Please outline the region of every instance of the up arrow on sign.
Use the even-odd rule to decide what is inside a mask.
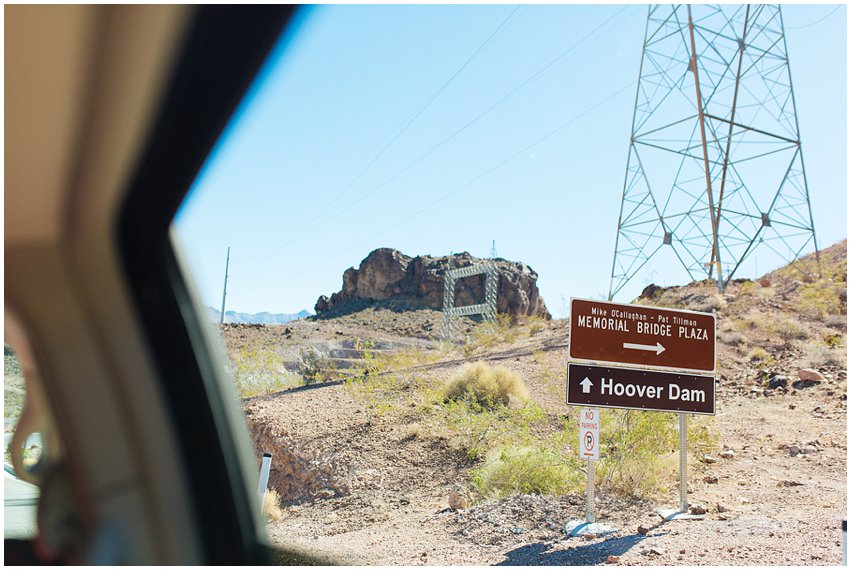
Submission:
[[[582,387],[583,393],[590,393],[590,389],[593,385],[593,383],[588,379],[590,378],[586,377],[585,378],[580,384]]]

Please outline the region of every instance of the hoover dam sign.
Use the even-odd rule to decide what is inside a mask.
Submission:
[[[715,387],[714,376],[710,376],[619,367],[609,367],[572,363],[568,363],[567,403],[572,405],[675,412],[713,415],[715,411]]]

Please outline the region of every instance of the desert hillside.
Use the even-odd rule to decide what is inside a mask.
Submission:
[[[335,317],[312,318],[276,326],[224,325],[221,331],[257,450],[274,454],[270,485],[280,500],[269,508],[268,532],[273,541],[365,564],[829,565],[841,563],[840,523],[847,513],[847,294],[846,241],[821,251],[822,276],[804,275],[794,266],[779,269],[756,281],[739,280],[720,293],[710,281],[669,288],[648,287],[637,303],[717,313],[717,415],[690,417],[688,496],[692,512],[706,512],[702,520],[664,522],[654,509],[678,505],[677,423],[675,414],[602,410],[601,458],[596,471],[598,520],[618,528],[611,534],[572,539],[562,531],[567,521],[584,517],[584,464],[576,457],[578,408],[565,406],[568,322],[527,316],[488,325],[461,318],[454,344],[440,344],[441,312],[384,302],[366,304]],[[453,392],[448,383],[468,382],[475,375],[492,393],[478,400],[473,390]]]

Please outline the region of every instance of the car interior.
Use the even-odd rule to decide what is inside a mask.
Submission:
[[[293,16],[293,6],[63,6],[9,5],[5,6],[5,341],[19,359],[26,383],[26,400],[8,449],[16,479],[37,487],[37,526],[32,536],[4,538],[6,564],[238,564],[335,562],[293,550],[267,548],[256,496],[258,464],[218,351],[172,239],[171,221],[187,190],[272,47]],[[26,442],[37,432],[43,446],[37,461],[25,461]]]

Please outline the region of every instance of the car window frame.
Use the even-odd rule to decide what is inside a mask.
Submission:
[[[143,150],[130,179],[117,222],[117,237],[119,254],[133,304],[142,325],[183,456],[193,505],[206,560],[218,564],[255,564],[267,561],[265,550],[258,541],[257,506],[245,500],[254,484],[243,467],[238,434],[246,426],[237,424],[222,388],[223,376],[205,332],[206,323],[198,312],[170,233],[172,221],[190,187],[262,65],[292,17],[296,6],[202,6],[195,10]]]

